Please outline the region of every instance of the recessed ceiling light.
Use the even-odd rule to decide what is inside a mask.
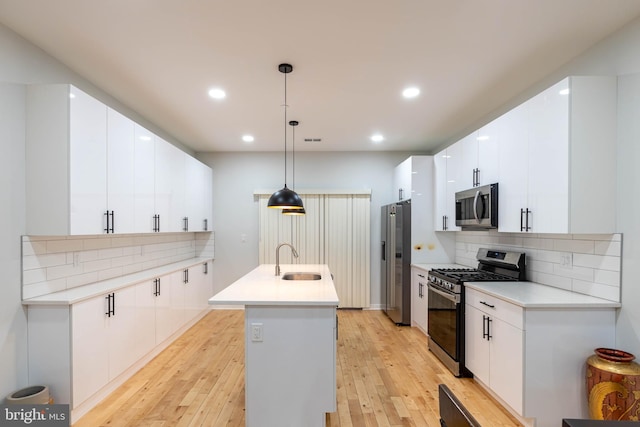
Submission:
[[[420,89],[416,87],[409,87],[404,89],[402,93],[403,97],[408,98],[412,98],[417,97],[420,93]]]
[[[569,88],[565,88],[567,89],[563,89],[559,91],[559,94],[562,95],[568,95],[570,92]]]
[[[375,134],[371,136],[371,140],[374,142],[379,143],[377,142],[382,142],[384,139],[383,135],[379,134]]]
[[[216,99],[224,99],[226,96],[226,94],[224,90],[217,88],[212,88],[214,89],[210,89],[208,93],[211,98]]]
[[[254,137],[251,135],[243,135],[242,138],[243,141],[246,142],[252,142],[254,141]]]
[[[143,135],[139,136],[139,139],[143,141],[150,141],[152,139],[151,136],[146,135]]]
[[[482,141],[489,140],[489,136],[485,135],[481,136],[478,136],[477,139],[478,141]]]

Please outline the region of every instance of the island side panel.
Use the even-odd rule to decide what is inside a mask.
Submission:
[[[336,306],[247,306],[245,310],[245,361],[246,423],[246,427],[275,426],[325,426],[325,412],[336,412]],[[256,341],[255,328],[260,328],[261,341]]]

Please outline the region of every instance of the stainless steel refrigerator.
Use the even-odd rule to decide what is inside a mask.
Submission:
[[[381,238],[382,242],[381,253],[381,297],[383,310],[395,324],[411,325],[411,274],[410,270],[411,260],[411,207],[410,200],[382,206],[381,211]]]

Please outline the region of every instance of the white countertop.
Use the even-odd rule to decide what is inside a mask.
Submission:
[[[209,299],[209,304],[216,305],[276,305],[337,306],[340,302],[328,266],[315,264],[284,264],[280,266],[281,275],[275,277],[275,264],[262,264]],[[293,280],[281,280],[282,275],[289,272],[316,272],[321,274],[322,278],[314,281],[310,280],[299,281]]]
[[[523,281],[521,282],[465,282],[465,287],[477,290],[527,309],[532,308],[616,308],[621,307],[620,303],[576,293],[553,287],[532,282]]]
[[[134,273],[73,288],[41,296],[23,300],[22,305],[71,305],[93,297],[109,293],[128,286],[152,279],[211,260],[211,258],[191,258],[189,259],[166,265],[149,269]]]
[[[472,268],[467,266],[451,263],[417,263],[415,264],[411,264],[411,267],[414,267],[423,270],[427,272],[432,269],[456,268]]]

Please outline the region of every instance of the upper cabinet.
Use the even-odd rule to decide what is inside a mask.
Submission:
[[[407,200],[412,198],[413,184],[413,176],[414,170],[412,156],[398,165],[394,170],[394,191],[392,200],[402,201]]]
[[[460,183],[464,180],[462,167],[463,156],[462,144],[456,143],[434,156],[434,176],[435,192],[434,215],[434,227],[435,231],[457,231],[461,229],[455,225],[455,194],[459,189]]]
[[[616,231],[614,210],[605,207],[615,205],[616,125],[616,77],[570,77],[553,86],[506,114],[504,134],[500,142],[500,172],[499,231],[515,232],[560,233],[612,233]],[[593,194],[598,194],[599,209],[593,209]]]
[[[140,126],[128,118],[71,85],[34,85],[27,88],[27,134],[26,153],[27,177],[27,235],[91,235],[107,233],[131,233],[191,231],[209,230],[211,210],[211,183],[204,181],[212,178],[210,168]]]
[[[499,232],[568,233],[616,233],[615,210],[606,208],[615,205],[616,153],[616,77],[579,76],[567,78],[520,105],[439,153],[435,157],[435,230],[458,230],[455,226],[455,192],[486,184],[499,183]],[[593,196],[597,194],[600,209],[593,209]]]

